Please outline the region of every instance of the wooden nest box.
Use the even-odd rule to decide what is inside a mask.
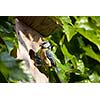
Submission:
[[[55,22],[57,21],[55,21],[56,17],[44,16],[17,16],[18,19],[33,29],[39,33],[44,37],[46,37],[55,32],[58,27],[59,29],[59,25]]]
[[[32,75],[34,79],[33,82],[45,82],[45,83],[49,82],[48,77],[40,71],[34,63],[35,63],[34,57],[33,54],[37,52],[40,48],[40,46],[39,46],[42,42],[43,41],[43,37],[46,37],[55,32],[59,27],[59,26],[56,22],[55,17],[41,16],[18,16],[16,17],[15,18],[15,28],[18,40],[19,48],[17,50],[17,59],[22,59],[24,62],[24,67],[26,66]]]

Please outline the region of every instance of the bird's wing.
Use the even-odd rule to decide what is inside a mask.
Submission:
[[[47,50],[46,52],[47,58],[51,61],[51,65],[54,66],[55,70],[59,73],[60,72],[56,65],[55,59],[54,58],[51,52],[49,51],[51,50]]]
[[[49,50],[46,50],[46,55],[49,60],[50,60],[52,65],[55,66],[55,62],[54,58],[52,54]]]

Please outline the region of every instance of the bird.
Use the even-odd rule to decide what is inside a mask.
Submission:
[[[57,66],[56,67],[56,62],[51,52],[51,44],[47,41],[43,41],[40,45],[41,48],[40,55],[42,62],[44,65],[50,67],[50,68],[53,67],[56,71],[57,72],[59,73],[59,70]]]

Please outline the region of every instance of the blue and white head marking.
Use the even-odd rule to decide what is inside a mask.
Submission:
[[[43,41],[45,42],[42,42],[40,46],[44,48],[49,48],[50,49],[51,48],[51,44],[47,41]]]

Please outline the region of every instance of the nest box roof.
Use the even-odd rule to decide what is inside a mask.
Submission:
[[[30,27],[41,34],[42,35],[46,37],[53,33],[58,27],[59,29],[59,26],[56,22],[54,19],[53,21],[54,17],[46,16],[17,16],[18,19],[23,22]]]

